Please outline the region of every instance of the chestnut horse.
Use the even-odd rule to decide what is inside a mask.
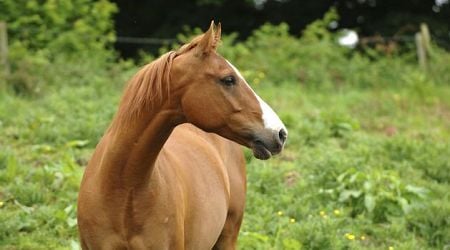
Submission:
[[[245,162],[240,144],[252,149],[255,158],[266,159],[281,152],[287,136],[286,128],[271,108],[255,94],[236,68],[215,51],[220,39],[221,29],[212,22],[208,31],[177,50],[169,52],[141,69],[128,83],[116,114],[110,126],[99,143],[84,173],[78,200],[78,224],[82,249],[235,249],[238,234],[244,211],[246,186]]]

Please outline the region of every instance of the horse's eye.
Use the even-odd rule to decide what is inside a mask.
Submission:
[[[231,86],[236,84],[236,81],[235,77],[230,75],[231,76],[227,76],[223,78],[219,81],[222,81],[220,82],[227,86]]]

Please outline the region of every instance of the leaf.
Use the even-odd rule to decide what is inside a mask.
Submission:
[[[345,172],[341,174],[337,177],[337,181],[339,182],[342,182],[343,180],[347,175],[347,173]]]
[[[352,131],[352,126],[348,123],[342,122],[340,123],[339,123],[336,125],[338,129],[339,128],[342,131]]]
[[[73,205],[71,205],[67,206],[64,210],[64,211],[66,214],[70,214],[70,213],[73,209]]]
[[[368,212],[373,212],[374,209],[376,205],[376,200],[374,196],[370,194],[366,194],[364,198],[364,200],[365,208],[366,208]]]
[[[372,183],[369,181],[365,181],[363,185],[365,191],[370,191],[372,188]]]
[[[340,193],[339,201],[342,202],[346,201],[351,197],[358,198],[362,193],[361,191],[353,190],[344,190],[344,191]]]
[[[70,249],[73,250],[77,250],[81,249],[81,247],[79,243],[77,243],[79,242],[75,240],[71,240],[70,243]]]
[[[258,240],[258,241],[263,242],[268,242],[269,238],[268,236],[260,233],[254,232],[243,232],[243,234]]]
[[[87,144],[88,146],[89,140],[72,140],[74,141],[70,141],[66,143],[67,148],[68,147],[79,148],[85,147]]]
[[[409,213],[410,209],[410,205],[408,201],[404,198],[402,197],[398,197],[397,201],[400,203],[402,210],[405,214],[408,213]]]
[[[19,201],[15,200],[14,199],[14,204],[18,206],[21,209],[28,214],[31,214],[34,210],[34,208],[33,207],[29,207],[22,204]]]
[[[32,150],[37,151],[41,153],[48,153],[55,152],[55,148],[53,146],[46,144],[39,144],[41,145],[36,145],[32,146]]]
[[[297,240],[289,238],[285,238],[287,239],[283,239],[282,244],[283,242],[283,249],[290,250],[288,249],[297,250],[302,249],[302,244]]]
[[[69,227],[75,227],[77,224],[77,219],[75,218],[68,217],[70,218],[67,218],[66,222]]]
[[[425,198],[427,193],[428,193],[428,190],[424,188],[411,185],[407,185],[405,188],[408,192],[412,193],[420,197],[421,198]]]
[[[358,178],[359,177],[359,173],[358,172],[352,175],[351,176],[349,180],[350,183],[354,183]]]

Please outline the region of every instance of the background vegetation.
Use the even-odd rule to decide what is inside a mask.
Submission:
[[[356,51],[340,47],[336,42],[336,33],[328,32],[329,23],[338,20],[337,12],[331,10],[323,18],[308,25],[301,37],[291,35],[287,24],[274,25],[266,24],[257,29],[245,40],[236,40],[237,34],[225,35],[220,49],[222,54],[239,67],[256,91],[273,106],[289,129],[288,145],[282,155],[269,161],[258,161],[246,150],[248,166],[248,197],[246,213],[239,240],[240,249],[442,249],[450,246],[450,184],[450,54],[434,45],[428,71],[421,70],[417,65],[414,50],[407,50],[399,54],[387,54],[373,47]],[[109,47],[114,38],[111,16],[117,9],[106,1],[46,1],[45,8],[37,8],[34,1],[0,1],[0,17],[10,22],[12,74],[0,77],[0,249],[79,249],[76,226],[76,198],[83,170],[97,142],[113,116],[125,82],[143,64],[117,59]],[[191,30],[177,37],[183,42],[200,30]],[[36,33],[27,33],[26,28],[35,25]],[[147,62],[153,56],[145,55],[141,60]]]
[[[115,17],[117,34],[121,37],[147,37],[172,39],[184,26],[197,27],[202,27],[213,19],[222,21],[226,26],[227,32],[238,32],[240,41],[248,38],[255,29],[268,22],[274,24],[287,23],[290,28],[290,34],[296,35],[303,31],[308,24],[320,18],[332,5],[341,17],[337,22],[329,23],[327,27],[335,31],[341,29],[350,29],[357,30],[359,35],[368,38],[368,42],[375,40],[379,43],[399,42],[403,45],[414,40],[413,36],[421,22],[426,22],[432,27],[431,32],[435,42],[449,49],[450,45],[448,20],[450,20],[450,5],[447,0],[332,0],[310,1],[284,0],[186,0],[182,1],[174,0],[112,0],[121,9]],[[159,45],[153,44],[134,44],[123,42],[114,45],[124,57],[133,57],[141,49],[157,51]]]

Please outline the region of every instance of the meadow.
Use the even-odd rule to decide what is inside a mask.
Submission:
[[[450,246],[450,75],[450,55],[435,46],[430,68],[427,72],[418,67],[413,53],[387,55],[370,47],[358,52],[337,46],[333,35],[323,29],[325,21],[319,20],[308,27],[301,38],[289,35],[287,25],[264,25],[247,40],[238,42],[235,35],[224,36],[220,52],[238,67],[253,87],[277,112],[289,130],[288,144],[282,154],[268,161],[256,160],[246,149],[248,185],[246,212],[239,239],[239,249],[442,249]],[[79,249],[76,226],[76,199],[81,176],[95,146],[114,115],[124,84],[143,62],[117,61],[99,63],[94,55],[75,58],[57,58],[34,71],[20,72],[8,82],[17,85],[3,88],[0,97],[0,249]],[[188,36],[179,36],[182,42]]]

